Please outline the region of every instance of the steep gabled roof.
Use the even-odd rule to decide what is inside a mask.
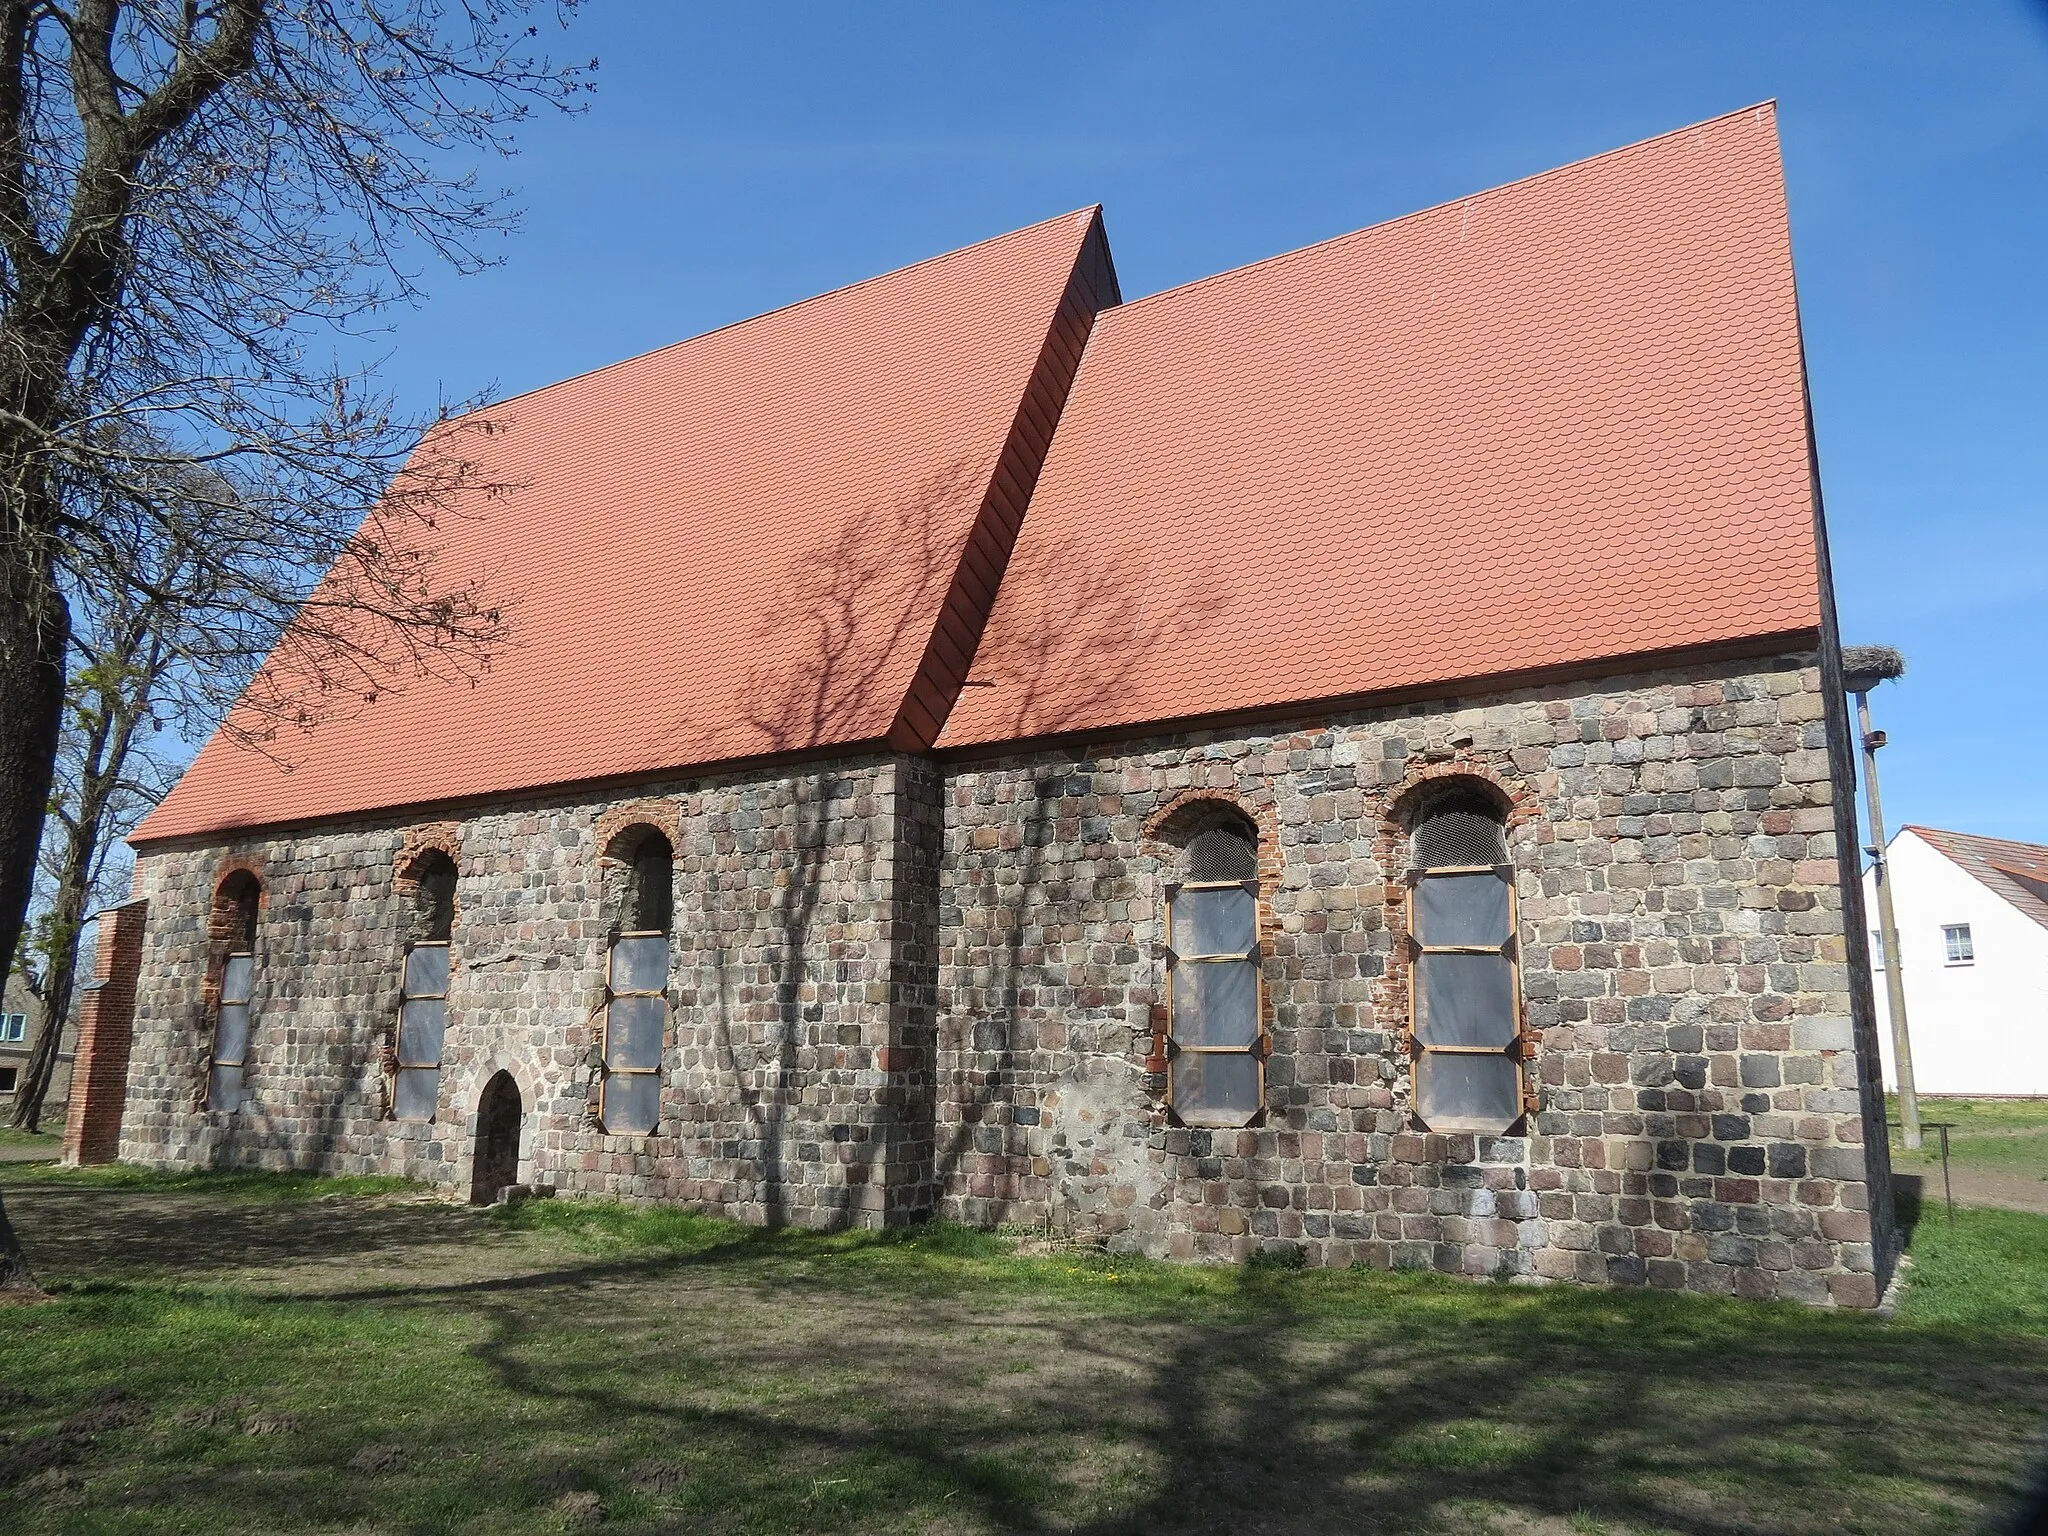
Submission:
[[[944,748],[1266,709],[1816,630],[1820,595],[1801,349],[1774,112],[1765,105],[1132,303],[1103,315],[1091,340],[966,690],[940,739]]]
[[[1900,829],[1918,836],[2031,920],[2048,928],[2048,847],[1909,824]]]
[[[424,681],[275,743],[289,771],[217,734],[135,840],[294,822],[787,752],[887,741],[903,750],[930,745],[954,697],[1096,309],[1118,298],[1098,212],[1086,209],[525,395],[487,413],[503,426],[484,451],[483,475],[519,488],[440,520],[439,570],[455,580],[478,573],[512,602],[512,637],[477,683]]]
[[[521,488],[443,522],[442,571],[484,575],[514,599],[514,638],[476,685],[421,683],[278,745],[290,772],[215,738],[137,841],[329,818],[819,749],[963,747],[1423,691],[1721,646],[1810,642],[1822,612],[1805,389],[1774,113],[1765,105],[1121,307],[1097,214],[1072,214],[527,395],[499,409],[485,474]]]

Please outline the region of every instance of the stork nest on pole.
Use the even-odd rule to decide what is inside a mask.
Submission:
[[[1901,652],[1889,646],[1860,645],[1843,647],[1841,652],[1846,692],[1859,694],[1868,692],[1880,682],[1900,678],[1905,670],[1905,661]]]

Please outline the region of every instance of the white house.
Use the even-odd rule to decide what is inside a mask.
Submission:
[[[1907,825],[1893,836],[1888,851],[1916,1084],[1921,1095],[2048,1096],[2048,847]],[[1896,1087],[1896,1072],[1873,871],[1865,871],[1865,894],[1886,1085]]]

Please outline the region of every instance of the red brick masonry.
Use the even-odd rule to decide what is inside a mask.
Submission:
[[[87,989],[82,1009],[62,1157],[65,1166],[112,1162],[118,1154],[135,1013],[135,1006],[148,901],[135,900],[100,912],[94,979]]]

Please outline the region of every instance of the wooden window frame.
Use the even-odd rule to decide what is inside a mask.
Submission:
[[[600,1041],[603,1066],[599,1103],[599,1123],[606,1135],[653,1136],[658,1130],[660,1121],[659,1084],[673,1013],[668,1001],[667,978],[674,961],[672,929],[620,931],[606,952],[606,1003]],[[663,1019],[660,1044],[653,1067],[613,1067],[610,1056],[610,1007],[614,1000],[630,997],[660,997],[663,1004]],[[661,938],[667,947],[663,972],[663,984],[658,990],[616,989],[611,978],[619,940]],[[645,1131],[631,1130],[613,1131],[609,1123],[610,1082],[614,1076],[652,1076],[657,1080],[655,1124]]]
[[[395,1066],[392,1086],[391,1113],[394,1120],[410,1124],[433,1123],[438,1119],[439,1097],[439,1075],[445,1059],[445,1036],[448,1023],[448,988],[452,983],[453,957],[451,940],[414,940],[407,943],[403,952],[396,1032],[393,1044]],[[404,1017],[408,1002],[438,1000],[442,1005],[442,1037],[440,1047],[433,1062],[407,1062],[404,1058]],[[400,1116],[397,1109],[398,1099],[397,1083],[405,1072],[432,1070],[435,1075],[434,1111],[423,1118]],[[449,951],[444,972],[443,990],[439,993],[412,993],[409,988],[410,956],[416,949],[439,948]]]
[[[1257,1123],[1265,1113],[1267,1085],[1266,1066],[1272,1050],[1267,1024],[1267,1000],[1263,945],[1259,932],[1260,879],[1254,877],[1236,880],[1170,882],[1165,886],[1166,1052],[1168,1063],[1166,1105],[1176,1122],[1193,1129],[1216,1130],[1241,1129]],[[1252,963],[1255,979],[1253,1039],[1247,1046],[1181,1046],[1175,1035],[1174,985],[1176,972],[1181,963]],[[1174,1095],[1173,1059],[1182,1053],[1213,1055],[1251,1055],[1257,1069],[1257,1106],[1243,1121],[1192,1121],[1183,1115]],[[1245,951],[1187,955],[1179,954],[1173,946],[1175,904],[1184,891],[1244,889],[1253,903],[1253,944]]]
[[[224,1114],[238,1114],[246,1097],[246,1075],[250,1039],[253,1034],[253,1001],[255,970],[255,953],[252,945],[249,949],[232,950],[223,955],[220,988],[215,1006],[213,1041],[208,1060],[207,1108]],[[242,1053],[234,1060],[224,1060],[219,1054],[221,1012],[232,1005],[243,1008]],[[223,1108],[216,1104],[215,1071],[224,1066],[236,1068],[238,1073],[236,1104],[231,1108]],[[247,992],[238,998],[228,996],[228,978],[233,968],[232,962],[239,959],[249,960]]]
[[[1405,920],[1409,959],[1409,1046],[1412,1082],[1416,1088],[1413,1112],[1428,1130],[1445,1134],[1506,1135],[1538,1105],[1528,1066],[1533,1059],[1538,1042],[1527,1026],[1519,937],[1519,897],[1512,863],[1416,867],[1407,870]],[[1514,1033],[1504,1046],[1425,1045],[1421,1039],[1422,961],[1431,954],[1502,955],[1509,964]],[[1430,1122],[1421,1112],[1420,1076],[1424,1055],[1506,1056],[1516,1065],[1518,1113],[1502,1128],[1467,1122]],[[1416,892],[1423,881],[1433,878],[1490,875],[1502,881],[1507,893],[1506,936],[1497,945],[1437,945],[1424,943],[1416,930]]]
[[[1973,966],[1976,962],[1973,927],[1969,922],[1942,924],[1944,948],[1944,966],[1957,968]]]

